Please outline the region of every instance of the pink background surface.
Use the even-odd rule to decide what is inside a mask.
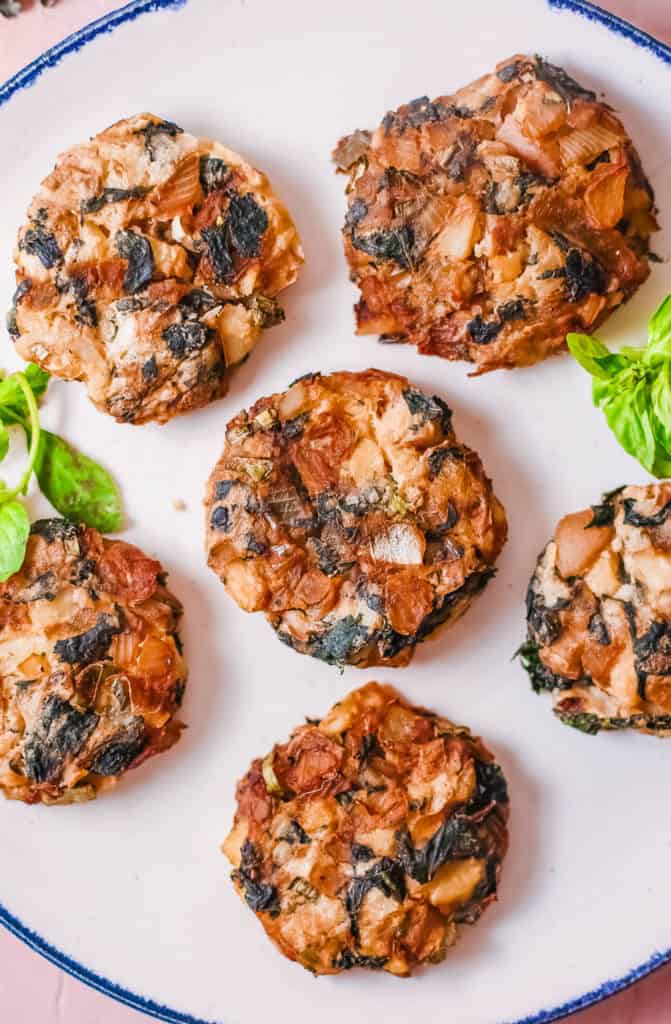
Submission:
[[[138,1024],[147,1018],[133,1010],[129,1010],[87,988],[30,951],[9,934],[0,929],[0,1021],[10,1024]],[[0,19],[0,82],[4,80],[51,45],[82,25],[109,11],[124,6],[116,0],[61,0],[56,8],[44,11],[36,0],[31,0],[28,11],[15,20]],[[574,1020],[583,1024],[663,1024],[671,1020],[671,965],[602,1005],[574,1016]],[[667,0],[601,0],[601,6],[635,22],[659,38],[671,43],[671,3]]]

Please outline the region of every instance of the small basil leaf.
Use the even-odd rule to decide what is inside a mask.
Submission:
[[[567,337],[567,344],[572,354],[582,367],[595,377],[606,379],[612,375],[607,369],[601,366],[600,360],[609,357],[612,353],[597,339],[588,335],[569,333]]]
[[[648,409],[649,405],[649,392],[646,382],[642,382],[632,391],[619,391],[608,396],[601,404],[609,426],[624,449],[641,463],[644,468],[651,472],[657,455],[657,446]]]
[[[4,460],[8,453],[10,441],[9,433],[6,426],[0,422],[0,462]]]
[[[653,418],[653,429],[657,440],[671,457],[671,370],[668,362],[659,367],[651,388],[651,403]]]
[[[82,522],[103,532],[114,532],[120,529],[123,521],[120,496],[114,481],[107,471],[91,459],[74,449],[59,436],[43,430],[35,470],[41,490],[58,512],[72,520]]]
[[[0,505],[0,581],[3,582],[20,569],[23,563],[30,530],[30,523],[26,508],[18,501],[12,500]]]
[[[25,398],[14,374],[0,381],[0,420],[5,424],[22,423],[28,419],[28,411]],[[49,374],[34,364],[28,364],[24,371],[26,379],[37,401],[41,399],[46,391],[50,379]]]
[[[645,350],[644,358],[648,362],[671,357],[671,293],[665,299],[649,321],[648,330],[648,344]]]

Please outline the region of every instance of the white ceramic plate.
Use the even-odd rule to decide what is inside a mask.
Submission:
[[[321,1024],[368,1021],[380,1013],[388,1024],[443,1020],[467,1024],[554,1019],[631,982],[671,955],[671,819],[668,813],[669,746],[650,737],[632,735],[585,736],[560,725],[511,657],[524,631],[523,595],[535,557],[560,515],[595,501],[603,489],[645,479],[638,465],[620,451],[590,403],[588,379],[567,356],[531,369],[468,380],[466,366],[420,357],[412,347],[386,347],[353,336],[352,299],[340,247],[344,181],[334,176],[328,153],[340,135],[357,126],[373,126],[387,109],[418,95],[447,93],[517,51],[540,52],[609,97],[631,131],[652,179],[667,230],[671,208],[670,141],[671,51],[586,4],[569,0],[471,0],[467,3],[393,0],[288,1],[138,0],[61,47],[5,87],[0,115],[2,209],[0,295],[7,306],[13,289],[10,254],[27,202],[59,151],[126,115],[148,109],[204,135],[220,138],[266,171],[298,221],[308,259],[299,284],[286,295],[287,322],[269,333],[220,403],[161,428],[120,426],[92,409],[78,386],[53,383],[46,418],[110,467],[123,484],[128,526],[124,536],[163,560],[186,607],[185,639],[192,674],[184,714],[190,728],[176,750],[148,764],[97,804],[55,810],[0,802],[0,917],[32,945],[92,985],[168,1021],[297,1022],[318,1014]],[[219,453],[226,421],[236,410],[309,370],[362,369],[371,364],[397,371],[448,398],[460,437],[480,451],[509,514],[511,536],[496,579],[462,622],[420,648],[410,669],[375,673],[332,669],[279,645],[262,617],[242,614],[204,564],[201,499],[205,480]],[[406,696],[470,725],[485,736],[505,767],[513,800],[512,842],[498,902],[442,964],[407,982],[360,971],[318,981],[277,954],[233,890],[219,845],[231,822],[235,782],[254,756],[264,752],[307,715],[320,715],[351,688],[377,676],[398,686]],[[633,302],[601,332],[608,341],[642,340],[645,320],[671,285],[667,264],[661,264]],[[669,234],[656,238],[657,251],[668,255]],[[6,339],[2,363],[16,362]],[[33,513],[48,510],[35,496]]]

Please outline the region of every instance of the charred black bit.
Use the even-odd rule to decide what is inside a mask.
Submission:
[[[37,783],[52,781],[61,771],[67,757],[77,755],[97,725],[98,715],[91,711],[81,712],[76,709],[68,702],[53,694],[46,698],[42,706],[40,717],[33,732],[27,738],[23,749],[25,774],[28,778]]]
[[[38,576],[20,592],[14,595],[13,600],[18,603],[29,603],[39,600],[46,600],[50,601],[54,599],[58,591],[58,585],[54,572],[48,571]]]
[[[576,302],[592,293],[603,294],[607,285],[606,278],[600,266],[594,258],[588,257],[579,249],[573,248],[567,253],[565,266],[566,278],[565,288],[570,302]]]
[[[30,254],[36,255],[47,270],[63,262],[63,256],[54,235],[44,230],[42,223],[33,220],[33,226],[26,231],[19,244],[20,249]]]
[[[388,260],[396,263],[406,270],[413,266],[412,252],[414,243],[414,229],[409,225],[405,224],[387,231],[376,231],[363,235],[352,234],[351,238],[353,247],[364,252],[375,260]]]
[[[56,540],[66,541],[75,539],[79,536],[81,529],[79,525],[69,520],[62,518],[52,517],[54,518],[45,518],[34,521],[31,526],[30,534],[41,536],[50,543]]]
[[[435,479],[441,471],[444,464],[447,460],[464,461],[464,453],[460,447],[449,445],[432,449],[428,456],[429,474],[430,479]]]
[[[229,175],[229,167],[222,159],[210,157],[201,156],[200,161],[200,181],[203,192],[207,195],[216,190],[223,188]]]
[[[234,248],[243,256],[247,258],[259,257],[261,238],[267,229],[269,221],[266,212],[256,201],[252,193],[248,193],[242,196],[236,195],[231,199],[227,214],[227,224]]]
[[[660,526],[664,523],[671,513],[671,500],[666,503],[662,508],[655,513],[646,516],[635,511],[635,507],[636,503],[635,499],[624,499],[622,503],[624,508],[624,523],[641,528],[651,528]]]
[[[373,859],[375,855],[372,849],[368,846],[354,842],[352,842],[351,847],[352,862],[357,863],[363,861],[368,861]]]
[[[526,170],[522,172],[515,181],[521,191],[521,203],[527,203],[535,194],[534,190],[541,187],[547,187],[556,184],[557,179],[549,179],[535,172]]]
[[[476,141],[468,134],[460,133],[443,165],[448,176],[455,181],[463,181],[467,171],[475,161],[476,155]]]
[[[292,845],[296,843],[303,845],[310,844],[311,840],[310,837],[296,820],[292,820],[287,830],[281,837],[282,839]]]
[[[372,733],[367,733],[362,736],[360,743],[359,749],[356,756],[362,766],[372,757],[380,757],[384,758],[384,752],[381,747],[376,734]]]
[[[488,569],[473,572],[460,587],[445,596],[442,600],[422,621],[416,635],[417,642],[423,640],[439,625],[448,620],[452,614],[455,606],[464,599],[479,593],[496,573],[496,569]]]
[[[382,124],[386,135],[393,129],[398,130],[401,134],[409,127],[419,127],[423,124],[438,121],[445,119],[449,112],[439,101],[433,102],[426,95],[410,101],[406,106],[408,112],[392,111],[388,112],[382,122]]]
[[[98,318],[96,304],[88,298],[89,290],[86,282],[82,277],[74,276],[68,280],[67,285],[68,289],[74,298],[76,310],[75,315],[75,321],[83,326],[96,327],[98,323]]]
[[[198,321],[188,321],[186,322],[173,324],[163,331],[162,337],[167,343],[171,354],[177,359],[181,359],[203,349],[211,339],[213,331],[204,324]]]
[[[163,135],[174,138],[178,135],[183,133],[183,129],[171,122],[167,121],[161,121],[157,122],[151,122],[144,127],[138,130],[135,134],[144,136],[145,146],[152,162],[156,156],[154,147],[154,143],[157,137]]]
[[[592,520],[586,525],[586,529],[598,527],[604,527],[612,525],[614,521],[615,509],[612,502],[604,501],[602,504],[592,505],[591,508],[593,515]]]
[[[85,215],[98,212],[109,204],[130,200],[143,198],[151,189],[147,187],[139,186],[130,189],[108,188],[104,188],[101,193],[82,201],[81,206],[81,212],[82,220]]]
[[[483,320],[481,314],[477,314],[474,318],[467,323],[466,327],[471,337],[476,344],[485,345],[490,343],[497,337],[503,326],[501,322],[493,321],[488,322]]]
[[[508,83],[519,75],[519,71],[522,66],[521,62],[515,61],[498,70],[497,75],[502,82]]]
[[[634,640],[633,647],[635,664],[638,680],[638,693],[644,700],[647,675],[664,676],[671,676],[671,623],[655,621],[642,636],[637,637],[632,633]]]
[[[157,377],[159,372],[156,358],[153,354],[142,366],[141,370],[143,379],[146,382],[154,381]]]
[[[498,306],[496,311],[500,321],[503,323],[511,320],[526,319],[526,311],[524,299],[516,298]]]
[[[452,411],[444,401],[437,396],[429,396],[420,391],[412,389],[405,389],[402,394],[411,415],[421,417],[421,422],[423,423],[440,419],[441,429],[447,435],[451,429]]]
[[[598,610],[590,617],[588,625],[588,633],[601,645],[606,646],[610,644],[611,637],[606,623]]]
[[[330,577],[342,574],[350,569],[354,563],[350,562],[344,562],[340,559],[338,551],[336,547],[320,540],[314,537],[311,542],[317,555],[318,563],[321,572]]]
[[[345,218],[345,223],[346,227],[353,229],[366,215],[368,211],[368,207],[364,200],[357,198],[349,205]]]
[[[445,533],[449,532],[457,522],[459,517],[456,508],[451,500],[448,503],[447,519],[438,525],[426,530],[426,538],[430,541],[436,541],[441,539]],[[429,455],[430,477],[432,480],[436,476],[431,465],[431,456],[445,451],[445,449],[438,449]],[[445,459],[441,458],[440,463],[441,467]],[[449,452],[449,448],[446,456]]]
[[[350,929],[357,945],[359,940],[358,915],[365,896],[372,888],[378,888],[385,896],[390,897],[401,903],[405,899],[406,891],[405,875],[402,863],[389,857],[384,857],[363,875],[353,878],[345,896],[345,908],[350,919]]]
[[[596,93],[583,87],[570,76],[564,69],[553,64],[536,55],[535,60],[535,71],[536,77],[550,85],[562,98],[570,109],[572,100],[579,99],[590,101],[596,101]]]
[[[6,323],[8,332],[12,338],[16,339],[21,335],[16,321],[17,307],[24,296],[30,291],[33,281],[29,278],[24,278],[17,287],[12,298],[12,305],[6,316]]]
[[[201,229],[201,236],[205,245],[216,280],[223,281],[230,275],[233,269],[233,260],[230,250],[230,237],[225,223],[224,225]]]
[[[232,872],[232,878],[242,884],[246,901],[252,910],[256,912],[268,911],[275,917],[280,911],[280,907],[277,892],[274,886],[261,881],[261,871],[258,852],[255,847],[249,840],[245,840],[241,848],[241,861],[239,869]]]
[[[113,637],[123,632],[123,628],[118,619],[108,614],[104,613],[99,616],[95,626],[81,634],[57,641],[54,647],[54,651],[60,660],[68,664],[76,664],[83,665],[106,658]]]
[[[7,332],[14,341],[20,337],[20,332],[17,321],[17,311],[15,306],[12,306],[7,312],[5,320]]]
[[[463,815],[456,814],[446,818],[440,827],[421,849],[416,849],[406,828],[396,832],[396,854],[407,874],[422,885],[432,880],[439,868],[449,861],[463,859],[478,855],[481,851],[481,843],[476,824]]]
[[[130,230],[119,230],[115,237],[115,246],[120,257],[129,261],[124,280],[124,292],[133,294],[143,288],[151,281],[155,267],[151,244],[147,238],[142,235]]]
[[[282,426],[282,435],[287,440],[295,440],[301,436],[308,418],[308,413],[303,413],[285,422]]]
[[[561,625],[558,613],[569,604],[569,599],[560,599],[550,608],[545,604],[543,595],[534,588],[534,581],[532,580],[527,590],[526,597],[526,616],[530,634],[534,641],[542,646],[550,645],[558,636],[561,630]]]
[[[262,555],[266,553],[268,549],[266,544],[256,539],[254,536],[250,534],[247,541],[247,553],[253,555]]]
[[[210,526],[214,529],[226,532],[230,529],[230,513],[228,508],[224,506],[217,506],[212,510],[210,521]]]
[[[208,311],[218,304],[218,300],[205,289],[193,289],[185,295],[179,301],[179,306],[186,311],[185,315],[199,316],[203,313]]]
[[[239,481],[232,479],[217,481],[215,488],[215,500],[219,501],[223,500],[227,497],[231,490]]]
[[[31,289],[33,283],[30,278],[24,278],[18,285],[12,297],[12,303],[15,307],[21,300]]]
[[[89,766],[89,771],[95,774],[108,777],[119,775],[126,770],[145,748],[147,741],[143,717],[136,716],[131,719],[130,723],[121,730],[113,737],[95,751]]]
[[[262,294],[258,294],[244,304],[252,313],[255,321],[260,328],[267,329],[282,322],[286,319],[284,310],[275,299],[270,298]]]
[[[353,654],[362,647],[369,637],[367,631],[354,616],[348,615],[337,622],[323,633],[317,636],[312,642],[310,652],[313,656],[330,664],[342,664]]]
[[[595,167],[601,163],[606,162],[610,163],[611,159],[609,150],[605,150],[588,163],[585,166],[587,170],[591,171],[595,169]]]
[[[472,815],[478,812],[493,803],[501,804],[509,802],[509,795],[506,781],[500,766],[494,762],[487,762],[475,760],[476,785],[475,791],[467,806],[467,812]]]
[[[348,970],[357,967],[372,969],[383,969],[389,958],[361,955],[356,953],[345,947],[332,961],[332,965],[335,969],[344,970]]]

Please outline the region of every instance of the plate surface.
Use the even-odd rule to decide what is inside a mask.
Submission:
[[[307,262],[299,284],[286,294],[287,323],[269,332],[220,403],[161,428],[120,426],[92,409],[78,386],[53,383],[44,419],[108,465],[122,483],[129,526],[124,536],[163,560],[186,607],[185,643],[192,673],[183,714],[190,727],[175,751],[148,764],[98,803],[61,810],[0,802],[0,918],[35,947],[90,983],[161,1018],[243,1024],[306,1021],[317,1007],[321,1024],[368,1021],[383,1007],[386,1024],[441,1019],[467,1024],[554,1019],[651,970],[671,950],[671,818],[666,814],[669,747],[653,738],[631,735],[586,736],[559,725],[511,656],[523,636],[523,594],[536,555],[560,515],[595,501],[602,490],[646,477],[619,449],[590,403],[588,377],[567,357],[534,368],[468,380],[466,366],[420,357],[411,347],[381,345],[353,335],[352,300],[338,235],[344,209],[343,179],[334,176],[328,153],[341,133],[376,124],[386,110],[417,95],[450,92],[516,51],[540,52],[607,97],[622,114],[656,189],[664,228],[654,247],[668,257],[671,193],[668,99],[671,94],[671,52],[598,16],[584,17],[571,2],[472,0],[466,4],[421,0],[341,0],[336,6],[309,2],[140,1],[125,14],[152,11],[92,38],[22,90],[5,89],[0,126],[7,153],[0,169],[2,202],[0,294],[7,306],[14,287],[9,254],[29,199],[59,151],[144,108],[232,146],[267,172],[303,233]],[[203,484],[220,451],[226,422],[239,409],[309,370],[360,369],[373,365],[401,373],[449,400],[460,437],[479,451],[509,514],[511,534],[497,578],[462,621],[421,647],[408,670],[334,670],[279,645],[263,618],[241,613],[203,563]],[[462,940],[444,964],[408,981],[356,972],[317,980],[276,953],[234,892],[218,845],[231,822],[235,782],[251,762],[307,715],[321,715],[348,690],[378,675],[409,697],[480,731],[507,770],[513,804],[511,849],[504,868],[500,902]],[[670,287],[668,266],[661,264],[634,300],[600,332],[607,342],[643,340],[645,319]],[[6,336],[2,364],[17,363]],[[33,497],[33,514],[49,512],[43,498]]]

